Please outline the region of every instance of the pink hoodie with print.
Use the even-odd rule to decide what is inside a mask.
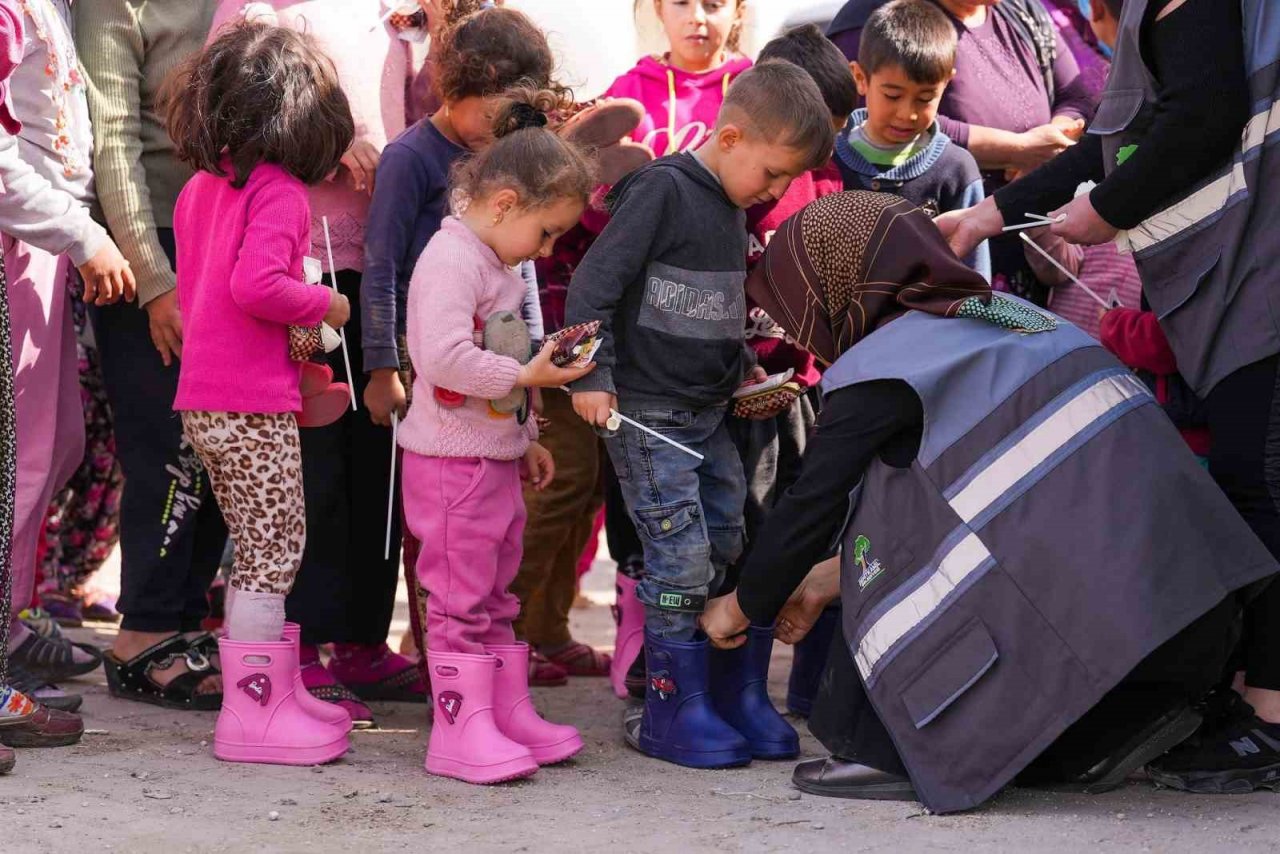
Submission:
[[[690,150],[701,144],[714,129],[718,112],[730,82],[753,64],[746,58],[734,58],[714,69],[699,73],[688,72],[672,66],[663,57],[649,56],[641,59],[633,69],[615,80],[603,96],[633,98],[645,106],[646,115],[632,135],[634,140],[648,145],[657,157]]]

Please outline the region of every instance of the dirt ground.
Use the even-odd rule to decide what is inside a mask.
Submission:
[[[380,729],[352,734],[353,751],[336,763],[318,769],[220,764],[209,752],[214,713],[178,713],[108,698],[101,674],[65,686],[85,693],[85,740],[73,748],[21,751],[15,772],[0,779],[0,852],[255,852],[391,852],[418,845],[435,851],[516,852],[959,851],[1275,851],[1280,837],[1280,804],[1272,793],[1209,798],[1159,791],[1140,781],[1098,798],[1011,790],[981,810],[950,818],[928,815],[916,804],[842,801],[802,795],[789,785],[792,762],[758,762],[745,769],[706,772],[679,768],[634,754],[621,742],[620,707],[604,680],[576,680],[566,687],[536,690],[537,703],[549,718],[581,727],[588,747],[576,760],[521,782],[485,788],[429,776],[421,768],[426,737],[425,706],[375,704]],[[575,635],[606,649],[612,642],[610,569],[601,562],[587,580],[592,607],[574,611]],[[782,701],[790,649],[778,645],[771,673],[775,700]],[[100,627],[71,632],[79,639],[109,645],[111,629]],[[798,720],[805,759],[823,752]],[[397,637],[406,622],[402,601],[393,630]]]

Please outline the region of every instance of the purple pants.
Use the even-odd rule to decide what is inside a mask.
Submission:
[[[406,522],[411,533],[422,543],[416,566],[417,578],[427,592],[427,645],[429,651],[482,654],[486,644],[511,644],[515,639],[512,624],[519,612],[519,600],[507,590],[519,570],[526,513],[523,501],[519,461],[429,457],[405,451],[403,458],[402,496]]]

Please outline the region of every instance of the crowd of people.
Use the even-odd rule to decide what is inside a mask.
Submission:
[[[1249,792],[1280,780],[1280,564],[1277,398],[1280,351],[1267,232],[1280,40],[1259,4],[1180,0],[848,0],[825,32],[812,24],[780,34],[750,59],[740,49],[749,0],[636,0],[660,21],[667,44],[586,103],[564,86],[545,33],[521,11],[481,0],[93,0],[0,0],[1,341],[14,359],[0,386],[0,540],[9,549],[0,582],[0,774],[22,749],[72,744],[82,736],[81,698],[63,686],[102,667],[112,697],[218,715],[212,753],[226,762],[316,765],[344,755],[352,729],[375,726],[370,700],[421,703],[432,720],[425,770],[475,784],[520,779],[584,751],[578,729],[539,716],[529,688],[607,677],[629,746],[655,759],[706,770],[799,756],[798,717],[831,753],[794,769],[800,789],[837,798],[916,799],[940,813],[976,807],[1010,783],[1107,792],[1141,770],[1160,784],[1194,792]],[[612,655],[573,638],[569,613],[601,532],[618,567]],[[784,717],[765,691],[774,640],[795,645]],[[103,618],[121,623],[109,650],[70,641],[60,628]],[[92,595],[90,577],[118,543],[122,584],[115,604]],[[387,639],[402,566],[412,628],[395,650]]]

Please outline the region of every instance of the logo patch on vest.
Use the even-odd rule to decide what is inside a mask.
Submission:
[[[463,698],[459,693],[451,691],[445,691],[440,694],[437,701],[440,711],[444,716],[448,724],[453,725],[460,711],[463,700]]]
[[[855,563],[861,570],[858,581],[859,589],[864,590],[882,574],[885,569],[880,560],[872,558],[868,564],[869,552],[871,545],[870,540],[864,535],[859,535],[855,538],[853,559]]]
[[[249,697],[263,706],[268,704],[271,694],[271,680],[265,673],[255,673],[241,679],[237,684]]]

